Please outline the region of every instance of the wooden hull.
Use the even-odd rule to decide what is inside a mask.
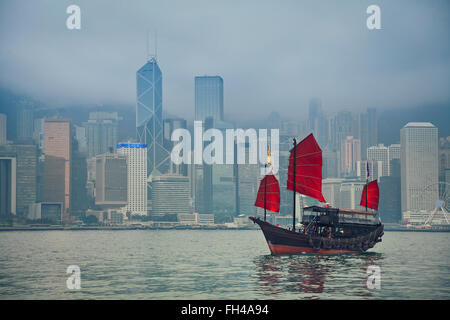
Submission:
[[[249,219],[258,224],[262,230],[272,255],[295,254],[305,253],[326,254],[353,253],[363,252],[373,247],[378,242],[380,242],[383,234],[383,224],[374,225],[371,231],[354,237],[340,237],[334,238],[324,237],[317,235],[310,235],[293,231],[278,227],[254,217],[249,217]]]

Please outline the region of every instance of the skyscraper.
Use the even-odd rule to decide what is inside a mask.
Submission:
[[[364,161],[357,161],[357,165],[356,176],[360,177],[363,181],[367,178],[371,181],[378,179],[382,176],[383,176],[383,161],[370,160],[366,160]],[[369,167],[369,175],[368,177],[367,166]]]
[[[79,150],[78,139],[72,139],[71,156],[71,188],[70,186],[71,194],[71,216],[74,217],[83,218],[88,207],[88,199],[86,185],[87,187],[87,163],[85,154],[81,153]]]
[[[11,214],[16,214],[16,186],[17,182],[16,175],[16,157],[12,154],[6,154],[0,150],[0,216],[7,216]]]
[[[244,163],[246,164],[235,164],[236,169],[235,176],[236,190],[238,191],[236,195],[237,201],[239,201],[239,211],[235,214],[239,214],[254,215],[256,212],[256,208],[254,205],[257,193],[259,182],[258,178],[260,173],[258,164]],[[242,146],[245,151],[245,159],[250,159],[250,149],[248,143],[246,143]],[[238,146],[236,143],[236,149]],[[237,153],[235,150],[235,154]]]
[[[390,162],[390,176],[384,176],[380,178],[379,183],[380,194],[379,213],[382,218],[383,222],[397,223],[401,222],[402,215],[401,204],[401,189],[400,166],[400,159],[394,157]]]
[[[382,168],[381,172],[378,172],[378,177],[384,176],[388,176],[390,175],[389,156],[389,148],[385,146],[383,145],[385,144],[379,144],[376,146],[372,146],[367,149],[367,160],[370,161],[381,161],[382,163]]]
[[[165,174],[153,178],[152,183],[153,200],[152,201],[152,215],[177,214],[187,214],[191,213],[190,208],[190,201],[189,178],[178,174]]]
[[[44,126],[45,128],[45,118],[39,118],[34,120],[33,139],[33,140],[38,146],[41,151],[45,150],[44,149],[45,133]]]
[[[140,143],[147,145],[147,166],[149,174],[159,171],[163,173],[168,171],[170,158],[170,152],[164,148],[164,140],[162,110],[162,73],[157,63],[156,58],[153,57],[143,66],[138,70],[136,75],[137,89],[136,122],[137,134],[137,138]]]
[[[34,119],[33,110],[30,106],[26,106],[22,105],[17,110],[17,139],[23,140],[26,139],[31,139],[33,136],[33,125]]]
[[[392,144],[388,147],[389,157],[389,161],[396,159],[400,160],[401,154],[401,148],[400,144]]]
[[[121,155],[125,155],[127,159],[127,205],[124,210],[133,215],[147,215],[147,147],[145,144],[131,143],[121,143],[117,145],[117,153]]]
[[[325,148],[328,144],[328,121],[324,114],[323,114],[321,101],[316,98],[310,100],[309,107],[309,113],[308,120],[309,128],[316,138],[321,148]]]
[[[64,204],[64,209],[63,220],[68,219],[71,205],[71,181],[72,129],[70,120],[64,119],[53,118],[45,120],[44,129],[45,142],[44,143],[45,162],[44,173],[44,201],[49,202],[60,202]]]
[[[127,205],[127,159],[126,155],[110,153],[106,153],[96,156],[96,198],[95,203],[106,208],[123,207]]]
[[[163,128],[164,132],[164,146],[166,150],[171,151],[175,144],[171,139],[172,133],[177,129],[187,129],[187,122],[185,119],[175,118],[169,119],[164,119],[163,124],[164,124]],[[184,176],[188,176],[188,168],[187,164],[174,165],[172,162],[171,165],[170,172],[174,172],[179,173]]]
[[[341,150],[342,143],[346,138],[348,136],[355,136],[354,120],[351,112],[346,111],[342,111],[330,119],[330,132],[329,147],[333,150],[337,150],[340,154]],[[341,158],[339,156],[339,161]],[[339,165],[342,167],[342,164]]]
[[[418,222],[423,222],[421,216],[415,214],[421,210],[430,211],[434,209],[436,200],[438,200],[438,135],[438,129],[432,124],[428,122],[410,122],[403,127],[400,132],[401,142],[401,183],[402,215],[404,220],[408,219],[410,223]]]
[[[326,147],[323,151],[323,168],[322,170],[324,179],[329,178],[336,178],[340,176],[339,158],[340,152],[339,154],[336,150],[332,150]]]
[[[6,144],[7,138],[7,116],[4,114],[0,114],[0,145]]]
[[[224,120],[224,104],[223,79],[219,76],[197,76],[195,79],[195,120],[204,121],[209,117],[213,118],[215,120]]]
[[[116,146],[118,137],[118,123],[119,119],[117,112],[91,112],[89,115],[89,120],[83,123],[83,127],[85,128],[85,135],[87,146],[87,156],[90,158],[103,153],[109,152],[110,148],[114,148]]]
[[[204,204],[201,213],[228,214],[235,213],[235,207],[236,199],[234,178],[235,174],[235,169],[233,164],[226,164],[223,158],[223,164],[203,164],[203,198]],[[230,123],[218,120],[214,120],[212,117],[208,117],[204,124],[206,130],[213,128],[222,131],[225,137],[225,129],[233,129],[233,125]],[[223,145],[224,149],[226,144]],[[223,153],[225,156],[225,151]]]
[[[369,108],[366,113],[359,114],[358,121],[358,134],[361,144],[361,160],[367,160],[367,155],[366,151],[369,147],[377,145],[378,141],[378,125],[376,109],[372,108]]]
[[[356,139],[352,136],[347,136],[343,142],[342,140],[341,151],[341,155],[342,173],[346,175],[355,175],[357,167],[357,161],[361,161],[360,150],[360,143],[359,139]]]

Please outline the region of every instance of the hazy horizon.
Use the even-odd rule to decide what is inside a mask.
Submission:
[[[213,1],[168,1],[163,2],[135,1],[128,3],[117,1],[76,1],[81,9],[81,30],[67,30],[65,23],[67,18],[66,9],[73,1],[52,1],[36,2],[5,0],[0,5],[0,38],[3,44],[0,50],[0,85],[15,92],[21,92],[41,101],[50,107],[60,106],[113,104],[136,106],[136,72],[147,60],[146,38],[149,30],[150,52],[154,50],[154,33],[157,29],[157,57],[163,76],[163,111],[192,121],[194,110],[194,77],[198,75],[220,75],[224,80],[224,113],[231,118],[266,118],[274,109],[284,117],[294,112],[297,118],[306,112],[309,100],[318,96],[329,113],[344,110],[361,110],[372,107],[382,108],[449,103],[448,81],[450,77],[450,43],[448,37],[450,4],[446,1],[397,1],[393,2],[373,1],[323,1],[319,3],[312,1],[248,1],[244,3]],[[381,9],[381,30],[368,30],[366,26],[366,7],[377,3]]]

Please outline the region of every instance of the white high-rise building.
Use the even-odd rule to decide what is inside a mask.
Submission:
[[[127,159],[127,205],[124,209],[125,213],[129,212],[133,215],[147,215],[147,147],[145,144],[133,143],[121,143],[117,145],[117,153],[119,154],[126,155]]]
[[[358,161],[357,164],[357,170],[356,175],[362,179],[363,181],[367,178],[371,181],[378,179],[383,175],[383,161],[367,160],[365,161]],[[369,176],[368,178],[367,171],[367,165],[368,163],[369,171]]]
[[[394,159],[400,159],[401,152],[401,148],[400,144],[392,144],[388,147],[389,155],[389,161],[393,160]]]
[[[370,161],[380,161],[382,164],[382,170],[378,172],[378,177],[384,176],[388,176],[390,175],[389,158],[389,148],[385,146],[383,145],[385,144],[379,144],[376,146],[372,146],[367,149],[367,160]]]
[[[434,208],[438,197],[438,129],[432,124],[428,122],[410,122],[403,127],[400,132],[401,140],[401,179],[402,217],[405,222],[414,223],[423,223],[423,216],[429,214]]]

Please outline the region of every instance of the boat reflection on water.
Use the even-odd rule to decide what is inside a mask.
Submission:
[[[256,269],[256,277],[259,293],[263,294],[267,299],[276,299],[278,295],[288,299],[345,299],[357,297],[368,298],[376,295],[376,291],[367,288],[367,267],[375,265],[382,269],[383,254],[370,252],[362,254],[320,255],[312,255],[306,254],[302,255],[280,256],[266,255],[257,257],[254,261]]]

